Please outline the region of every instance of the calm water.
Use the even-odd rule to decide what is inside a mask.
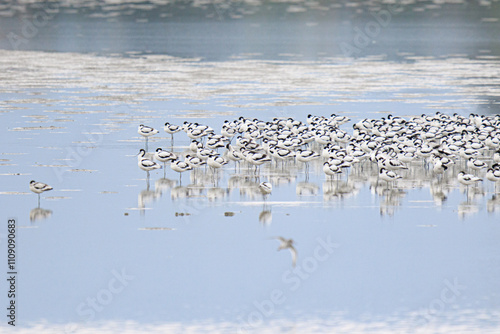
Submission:
[[[305,121],[307,114],[348,116],[353,120],[341,128],[349,130],[358,119],[384,117],[389,113],[407,117],[424,113],[498,114],[500,92],[499,3],[445,3],[419,2],[393,8],[378,2],[313,3],[223,2],[200,6],[178,1],[165,6],[147,2],[126,4],[86,2],[70,7],[61,3],[11,4],[0,8],[0,63],[0,125],[0,206],[4,222],[11,216],[18,220],[18,325],[24,333],[148,331],[162,333],[254,333],[350,333],[371,331],[377,333],[494,333],[499,331],[500,203],[489,181],[475,189],[469,199],[452,175],[440,185],[427,181],[426,171],[418,167],[392,190],[376,185],[376,172],[369,168],[356,171],[336,182],[329,182],[316,164],[306,173],[302,165],[262,167],[260,181],[230,163],[216,178],[202,169],[180,179],[169,169],[152,172],[148,182],[134,155],[145,145],[136,128],[141,122],[161,129],[166,121],[179,124],[187,119],[210,125],[219,131],[224,120],[245,116],[269,120],[275,117],[292,117]],[[277,251],[276,235],[295,239],[298,256],[295,270],[288,251]],[[51,184],[55,190],[42,194],[41,207],[27,187],[31,178]],[[386,10],[391,13],[365,46],[356,32],[372,26]],[[170,136],[162,132],[149,141],[149,148],[171,148]],[[254,186],[265,178],[275,187],[265,203]],[[177,134],[172,150],[183,153],[190,140],[182,133]],[[3,251],[6,257],[6,228],[0,234]],[[357,49],[349,57],[345,46]],[[8,331],[5,319],[0,331]]]

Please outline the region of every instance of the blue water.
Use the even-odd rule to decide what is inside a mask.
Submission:
[[[270,120],[275,117],[293,117],[304,121],[307,114],[345,114],[353,119],[341,128],[348,129],[359,119],[384,117],[389,113],[406,116],[432,112],[498,114],[498,21],[482,19],[498,17],[496,1],[489,9],[462,4],[424,11],[404,10],[356,59],[344,57],[338,47],[358,27],[371,21],[365,5],[361,14],[346,6],[324,12],[311,9],[294,15],[278,5],[256,6],[256,13],[239,19],[205,9],[134,11],[110,20],[91,18],[100,9],[82,8],[73,14],[62,10],[18,51],[4,39],[0,43],[4,73],[0,81],[0,143],[0,206],[4,222],[11,216],[18,221],[18,325],[28,332],[107,332],[117,321],[123,328],[168,332],[237,332],[239,328],[250,332],[346,332],[498,332],[500,258],[498,248],[500,203],[495,199],[493,184],[484,182],[470,202],[450,174],[447,200],[431,194],[428,182],[417,188],[405,180],[392,193],[374,185],[373,171],[354,171],[339,182],[328,182],[317,165],[306,175],[302,165],[261,169],[261,178],[273,183],[273,192],[266,202],[254,189],[256,181],[230,163],[215,182],[210,171],[198,173],[196,181],[184,173],[180,187],[178,175],[169,169],[152,172],[148,183],[134,156],[145,145],[136,128],[141,122],[161,129],[164,122],[198,121],[219,130],[224,120],[244,116]],[[44,216],[37,208],[37,196],[27,189],[31,178],[51,184],[55,189],[40,196]],[[298,256],[295,270],[288,251],[278,251],[277,235],[295,239]],[[2,32],[22,31],[20,15],[0,21]],[[170,147],[170,136],[163,132],[149,141],[149,148]],[[189,142],[184,133],[176,134],[173,151],[183,152]],[[167,20],[155,15],[170,11],[176,15]],[[1,243],[6,244],[6,230],[0,231]],[[330,240],[334,247],[317,250]]]

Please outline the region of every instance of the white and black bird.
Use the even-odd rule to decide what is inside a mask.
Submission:
[[[146,145],[146,151],[148,148],[147,149],[148,142],[148,137],[152,136],[159,133],[160,132],[156,129],[152,127],[143,125],[144,124],[140,124],[138,128],[138,133],[144,137],[145,137]]]
[[[146,137],[146,138],[159,133],[160,132],[156,129],[152,127],[143,125],[144,124],[140,124],[138,128],[138,133],[144,137]]]
[[[164,129],[167,133],[171,134],[171,142],[172,146],[174,142],[174,134],[181,131],[182,129],[182,127],[177,125],[171,124],[167,122],[164,125]]]
[[[402,177],[394,172],[395,171],[384,169],[386,168],[381,168],[379,172],[379,178],[387,182],[388,185],[389,183],[398,180],[396,179],[401,179]]]
[[[196,153],[198,150],[203,148],[203,144],[202,143],[197,141],[198,140],[192,140],[189,146],[189,148],[192,152]]]
[[[493,161],[496,163],[500,163],[500,150],[497,150],[493,155]]]
[[[209,166],[215,169],[219,169],[223,167],[224,165],[228,164],[228,161],[224,158],[218,155],[212,154],[214,155],[212,155],[208,157],[207,162],[208,166]]]
[[[272,160],[269,155],[263,152],[259,152],[247,151],[243,153],[246,161],[252,165],[257,167],[263,164]]]
[[[199,128],[196,128],[192,129],[188,129],[186,133],[189,138],[194,140],[199,139],[205,136],[206,134],[204,130]]]
[[[179,173],[179,181],[181,184],[182,178],[181,180],[182,174],[182,173],[193,169],[193,168],[189,163],[185,161],[176,160],[171,162],[171,169],[174,171]]]
[[[197,168],[202,166],[206,164],[206,161],[205,161],[201,159],[196,156],[192,156],[188,154],[188,155],[185,156],[185,161],[189,164],[194,168]]]
[[[487,168],[488,165],[483,161],[476,159],[475,159],[472,157],[470,157],[467,161],[467,167],[475,171],[478,171],[482,169]]]
[[[332,177],[335,175],[342,173],[342,168],[341,170],[340,164],[331,164],[327,161],[328,162],[324,162],[323,167],[323,172],[327,175]]]
[[[229,160],[237,162],[245,158],[240,148],[236,149],[230,144],[227,144],[226,147],[227,148],[226,155]]]
[[[229,126],[223,126],[221,132],[221,134],[225,137],[229,139],[233,138],[237,133],[237,132],[236,128]]]
[[[457,178],[460,184],[467,186],[466,187],[466,193],[467,201],[469,198],[469,193],[468,195],[469,185],[474,185],[482,181],[482,179],[476,176],[471,174],[467,174],[463,171],[462,171],[458,173]]]
[[[433,173],[436,175],[440,175],[444,173],[448,168],[448,166],[442,163],[442,162],[439,158],[433,160]]]
[[[486,175],[486,179],[487,179],[495,184],[495,193],[498,183],[499,181],[500,183],[500,168],[489,168],[487,171]]]
[[[205,161],[209,159],[210,156],[217,155],[217,152],[214,150],[206,148],[199,148],[196,153],[197,157]]]
[[[380,159],[378,162],[378,164],[380,168],[384,168],[387,170],[393,171],[394,170],[404,169],[408,169],[400,160],[394,159]]]
[[[206,144],[207,148],[211,149],[216,150],[219,148],[225,147],[226,145],[225,141],[223,139],[217,138],[211,138],[207,140]]]
[[[161,148],[157,148],[155,152],[155,159],[159,161],[164,163],[164,168],[166,163],[166,162],[170,162],[178,159],[177,155],[175,153],[165,150]]]
[[[38,208],[40,205],[40,194],[46,191],[54,190],[53,189],[53,187],[52,187],[47,184],[41,182],[37,182],[33,180],[31,180],[29,186],[30,190],[35,193],[38,194]]]
[[[149,177],[149,172],[156,169],[161,169],[162,167],[161,165],[145,157],[146,153],[145,149],[141,149],[138,154],[138,167],[147,172],[148,172],[147,176]]]
[[[272,193],[272,187],[271,183],[267,182],[261,182],[259,185],[259,189],[261,193],[264,197],[265,200],[267,196]]]
[[[320,158],[320,154],[316,152],[309,150],[305,150],[299,149],[298,151],[297,149],[295,156],[297,160],[298,161],[306,163],[317,159]]]
[[[476,176],[471,174],[467,174],[463,171],[462,171],[458,173],[457,178],[460,183],[467,186],[475,184],[478,182],[482,181],[482,179]]]

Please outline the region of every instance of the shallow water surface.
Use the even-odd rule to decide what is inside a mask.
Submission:
[[[276,117],[291,117],[304,121],[308,114],[349,116],[352,120],[340,128],[351,131],[353,123],[365,118],[381,118],[391,114],[405,117],[436,112],[493,115],[499,113],[499,56],[494,43],[485,42],[491,51],[476,54],[477,46],[464,36],[461,51],[419,53],[418,47],[392,54],[367,47],[365,57],[346,58],[327,43],[324,49],[309,55],[293,43],[274,49],[231,41],[229,50],[183,46],[181,37],[172,45],[174,53],[162,49],[169,43],[159,43],[153,52],[123,52],[136,49],[126,42],[106,51],[99,43],[69,45],[64,37],[58,49],[51,28],[65,35],[69,26],[81,24],[81,38],[85,39],[93,22],[82,8],[77,9],[81,22],[68,20],[72,9],[68,7],[24,47],[14,50],[4,45],[0,52],[1,72],[0,87],[1,150],[0,155],[0,206],[3,219],[17,218],[19,326],[25,333],[145,331],[164,333],[190,332],[311,333],[339,332],[492,333],[499,331],[499,240],[500,202],[491,183],[485,182],[466,191],[455,179],[458,165],[440,182],[435,182],[424,167],[415,163],[395,187],[377,181],[377,171],[367,163],[334,180],[326,179],[319,164],[311,164],[307,172],[301,163],[271,164],[261,166],[258,177],[247,166],[230,164],[214,175],[209,168],[179,175],[168,168],[147,173],[138,168],[136,154],[145,144],[136,127],[142,123],[162,130],[148,140],[149,151],[162,147],[183,154],[190,142],[184,132],[174,135],[174,144],[163,130],[163,123],[201,122],[219,131],[223,122],[241,116],[270,120]],[[295,269],[288,249],[277,252],[277,236],[295,239],[298,256]],[[32,179],[50,184],[55,190],[41,194],[41,204],[27,186]],[[122,23],[152,32],[159,20],[136,21],[143,11]],[[253,15],[213,20],[242,28]],[[265,179],[273,184],[273,193],[264,199],[256,185]],[[97,23],[110,27],[124,17],[110,15]],[[388,35],[381,34],[377,41],[387,49]],[[312,15],[309,20],[319,22],[316,30],[326,23]],[[312,13],[291,7],[287,13]],[[140,34],[127,36],[142,44]],[[477,20],[485,19],[485,11],[478,11]],[[2,243],[7,239],[4,231],[0,232]]]

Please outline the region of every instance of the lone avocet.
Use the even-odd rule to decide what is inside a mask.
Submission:
[[[54,189],[50,186],[46,184],[41,182],[37,182],[33,180],[31,180],[29,186],[30,190],[35,193],[38,194],[38,208],[40,205],[40,194],[46,191],[49,191]]]
[[[259,185],[259,189],[262,194],[264,197],[265,200],[266,198],[266,196],[272,193],[272,187],[271,183],[267,182],[261,182]]]

